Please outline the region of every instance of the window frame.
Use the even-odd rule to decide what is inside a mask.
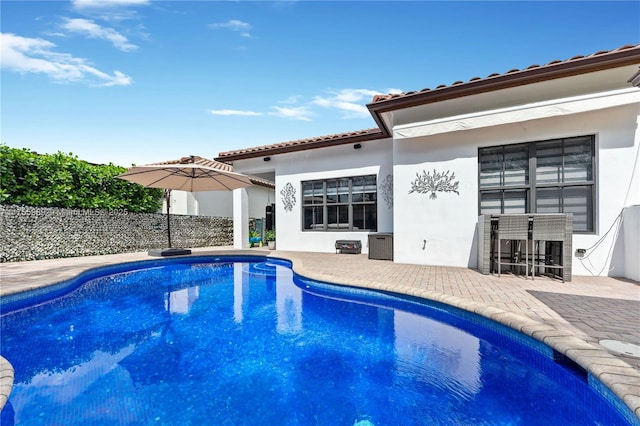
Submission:
[[[557,138],[521,143],[488,146],[478,147],[478,172],[477,176],[478,188],[477,210],[479,215],[493,213],[482,213],[482,194],[493,194],[500,195],[495,198],[500,200],[500,209],[503,215],[505,211],[505,193],[525,192],[523,214],[537,214],[538,190],[558,188],[560,195],[558,209],[564,213],[565,189],[585,187],[591,190],[586,192],[588,200],[586,207],[586,229],[574,230],[574,234],[592,234],[596,232],[597,214],[596,206],[597,186],[597,165],[596,134]],[[555,141],[562,152],[559,158],[561,162],[562,180],[555,182],[538,182],[537,176],[538,160],[538,147],[549,145]],[[572,142],[587,139],[591,150],[590,169],[585,168],[590,179],[565,181],[568,168],[567,159],[571,157],[565,152]],[[514,150],[519,148],[526,148],[528,159],[526,183],[518,185],[508,185],[504,183],[505,159],[505,149]],[[499,184],[482,187],[482,165],[483,153],[492,150],[500,149],[502,157],[500,161],[501,167]]]
[[[375,174],[307,180],[300,182],[302,198],[301,203],[301,228],[302,232],[376,232],[378,227],[378,199],[377,174]],[[372,186],[375,185],[374,200],[364,200],[354,201],[354,181],[363,178],[373,178],[373,182]],[[375,213],[374,228],[362,228],[354,229],[354,207],[364,206],[362,210],[366,211],[368,205]],[[306,208],[316,209],[320,208],[322,212],[322,227],[313,229],[309,229],[305,228]],[[310,184],[315,194],[317,184],[322,184],[322,200],[318,202],[320,197],[312,203],[305,203],[305,185]],[[347,226],[343,228],[339,227],[340,208],[347,207]],[[348,181],[348,192],[346,201],[340,199],[342,195],[346,195],[339,190],[346,187],[341,185],[344,181]],[[329,217],[335,214],[337,217],[336,228],[330,228]],[[365,195],[366,191],[355,193]],[[335,209],[335,213],[330,213],[330,209]],[[335,189],[335,193],[328,191]],[[335,201],[330,197],[335,196]],[[312,226],[317,225],[321,224],[312,224]]]

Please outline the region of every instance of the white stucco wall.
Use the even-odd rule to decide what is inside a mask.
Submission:
[[[335,252],[335,241],[339,239],[361,240],[363,254],[368,251],[368,232],[340,232],[302,231],[302,204],[301,181],[377,174],[378,192],[378,232],[389,232],[393,230],[393,210],[382,198],[380,187],[382,180],[392,173],[392,158],[391,141],[387,139],[362,143],[361,148],[357,150],[351,145],[346,145],[298,152],[274,156],[270,162],[276,169],[276,219],[277,249],[284,250],[327,252]],[[295,204],[290,212],[285,209],[281,192],[290,183],[295,191]]]
[[[193,193],[192,196],[197,204],[198,208],[199,214],[203,216],[226,217],[232,217],[233,213],[233,195],[231,191],[208,191],[206,192],[201,192]]]
[[[394,261],[400,263],[475,267],[477,254],[473,246],[478,213],[477,208],[477,146],[470,142],[475,139],[466,139],[473,135],[465,134],[452,134],[396,142],[394,149],[394,201],[402,209],[396,209],[394,216]],[[437,193],[435,199],[431,199],[429,194],[413,193],[409,194],[412,182],[416,180],[416,173],[421,175],[425,171],[433,174],[434,170],[438,173],[455,174],[455,181],[459,181],[458,194],[452,193]]]
[[[248,188],[240,188],[233,191],[233,208],[234,248],[238,249],[247,248],[249,247],[249,230],[248,223],[249,225],[248,204]]]
[[[640,263],[639,259],[640,255],[640,205],[637,205],[625,208],[622,218],[622,240],[625,270],[624,277],[640,282]]]
[[[170,194],[170,210],[171,214],[180,215],[195,215],[196,208],[193,199],[188,192],[182,191],[172,190]],[[166,204],[163,200],[163,213],[166,213]]]
[[[633,266],[640,258],[636,256],[634,262],[625,262],[626,254],[623,246],[615,250],[622,235],[621,218],[625,207],[640,204],[640,187],[638,179],[639,168],[638,159],[639,141],[637,123],[640,112],[639,104],[626,107],[613,108],[584,116],[583,126],[586,130],[599,129],[597,136],[598,160],[597,223],[596,234],[574,234],[573,243],[574,250],[579,248],[588,249],[582,260],[574,257],[573,274],[580,275],[627,276],[627,269]]]
[[[233,217],[233,199],[232,192],[222,191],[210,191],[208,192],[201,192],[193,193],[193,196],[198,206],[198,214],[202,216]],[[248,214],[250,218],[263,218],[265,215],[265,209],[266,205],[274,202],[275,197],[274,190],[261,186],[255,185],[247,188],[249,208]]]
[[[478,174],[477,153],[478,147],[537,141],[561,137],[595,134],[597,154],[597,189],[596,232],[592,234],[574,234],[573,248],[591,248],[603,237],[606,241],[588,251],[588,263],[574,258],[573,273],[577,275],[595,274],[624,276],[624,254],[619,249],[614,257],[610,253],[615,241],[613,233],[605,235],[625,206],[637,204],[640,193],[637,183],[637,167],[638,139],[637,135],[638,103],[592,111],[499,125],[493,120],[491,126],[418,137],[405,137],[394,141],[394,195],[397,208],[394,215],[395,249],[395,261],[403,263],[477,267],[476,225],[478,214]],[[438,193],[435,200],[424,194],[408,193],[417,173],[438,171],[454,173],[459,184],[459,195],[452,193]]]
[[[233,195],[232,191],[205,191],[192,193],[183,191],[171,191],[171,213],[176,214],[221,217],[233,217]],[[255,185],[247,188],[248,204],[248,212],[249,218],[265,218],[265,207],[269,204],[274,203],[275,198],[275,194],[274,190],[263,186]]]

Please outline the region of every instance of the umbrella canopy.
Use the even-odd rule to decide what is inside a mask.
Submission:
[[[248,176],[234,172],[231,165],[197,156],[189,156],[176,160],[133,167],[116,177],[151,188],[160,188],[165,189],[165,198],[167,206],[167,228],[169,249],[154,254],[166,255],[189,254],[191,250],[177,249],[171,249],[170,212],[170,190],[178,190],[191,192],[204,191],[229,191],[250,186],[252,182]]]
[[[221,162],[196,156],[190,156],[176,160],[139,166],[134,166],[118,177],[147,187],[194,192],[199,191],[228,191],[253,185],[248,176],[233,172],[233,166]]]

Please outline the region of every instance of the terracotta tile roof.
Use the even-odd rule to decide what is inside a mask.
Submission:
[[[474,77],[465,82],[459,80],[448,85],[442,84],[432,89],[427,88],[398,94],[376,95],[367,106],[379,128],[370,129],[298,140],[231,151],[221,152],[216,160],[227,161],[261,157],[289,152],[320,148],[344,144],[362,142],[390,137],[390,133],[380,115],[385,112],[467,96],[524,85],[634,64],[640,64],[640,45],[628,45],[612,50],[603,50],[586,56],[578,55],[566,60],[554,60],[544,65],[531,65],[523,69],[512,69],[504,73],[493,73],[484,78]],[[640,74],[636,74],[630,82],[635,85],[640,84]]]
[[[183,157],[179,159],[155,163],[150,165],[164,165],[187,164],[193,164],[212,168],[224,171],[233,172],[233,167],[229,164],[218,161],[205,158],[198,156],[190,156],[186,157]]]
[[[272,181],[255,176],[251,175],[247,175],[252,183],[252,184],[272,189],[275,189],[275,183]]]
[[[458,86],[498,79],[517,74],[522,75],[541,74],[541,72],[547,73],[556,68],[562,68],[565,72],[572,68],[576,74],[579,73],[576,68],[587,63],[593,65],[600,64],[609,58],[616,56],[622,61],[630,59],[636,61],[640,61],[640,45],[626,45],[613,50],[602,50],[587,56],[581,55],[574,56],[566,60],[554,60],[542,66],[535,64],[523,69],[512,69],[504,73],[493,73],[484,78],[478,77],[473,77],[467,82],[457,81],[449,85],[441,84],[434,89],[426,88],[416,91],[405,92],[397,94],[375,95],[370,105],[381,103],[391,100],[405,98],[419,95],[439,90],[448,89]]]
[[[344,144],[354,143],[377,139],[385,137],[379,128],[369,129],[349,132],[284,142],[280,143],[218,153],[220,154],[216,159],[220,161],[230,161],[249,158],[261,157],[289,152],[333,146]]]
[[[208,159],[200,156],[189,156],[183,158],[150,164],[151,165],[164,165],[187,164],[193,164],[213,168],[219,170],[232,172],[234,171],[232,165],[220,161]],[[274,189],[275,189],[275,182],[252,175],[245,175],[248,177],[252,184]]]

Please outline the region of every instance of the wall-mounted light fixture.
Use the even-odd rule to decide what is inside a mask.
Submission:
[[[265,157],[264,156],[263,161],[267,162],[271,160],[271,158],[269,157]]]
[[[353,146],[356,150],[361,148],[361,144],[358,143]]]

